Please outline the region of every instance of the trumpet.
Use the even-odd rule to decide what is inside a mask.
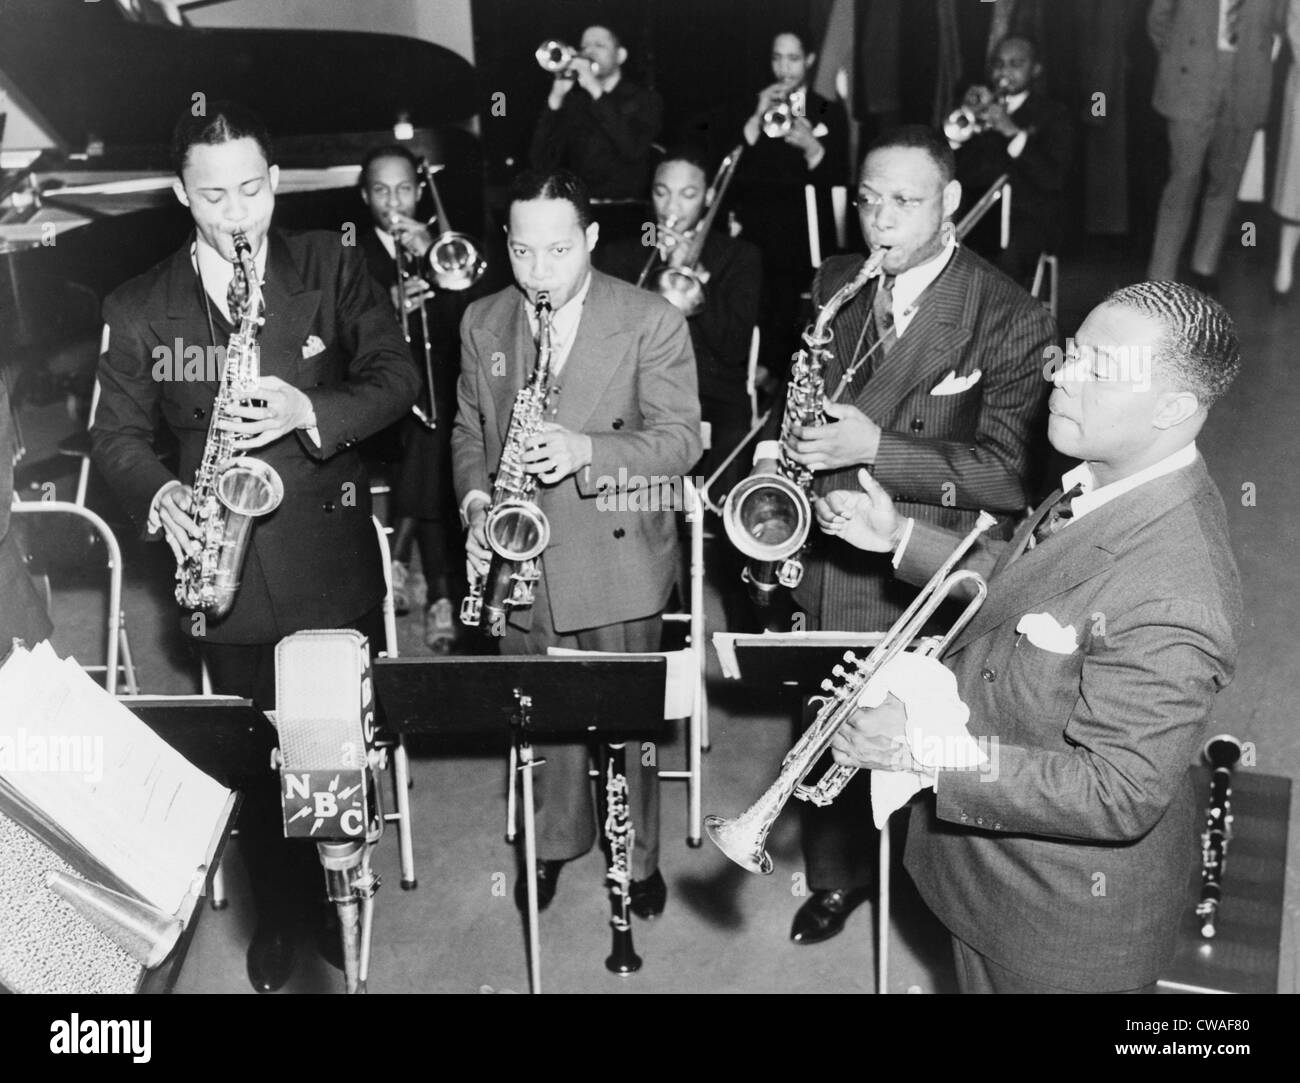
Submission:
[[[705,198],[708,209],[685,246],[686,251],[682,264],[678,266],[663,266],[654,276],[650,286],[676,307],[688,318],[696,315],[703,309],[705,302],[704,286],[708,276],[706,271],[699,265],[704,246],[728,187],[733,177],[743,148],[743,144],[735,147],[724,159]],[[651,253],[637,282],[638,287],[644,285],[659,251],[656,247]],[[666,224],[671,229],[677,222],[671,216]]]
[[[973,136],[989,129],[988,114],[990,108],[996,104],[1005,104],[1007,97],[1005,84],[999,82],[993,90],[981,85],[973,86],[968,90],[962,102],[946,119],[943,126],[944,134],[952,143],[963,144]]]
[[[770,138],[783,138],[790,130],[793,124],[794,115],[792,106],[788,96],[778,100],[762,114],[761,127],[763,134]]]
[[[416,273],[415,260],[405,249],[401,239],[393,230],[400,218],[393,213],[389,219],[389,231],[394,237],[394,254],[397,277],[397,313],[406,343],[411,344],[411,304],[417,304],[419,309],[428,402],[418,402],[412,406],[412,412],[427,429],[435,430],[437,415],[431,349],[431,331],[425,297],[416,302],[408,300],[406,285]]]
[[[770,830],[791,796],[822,806],[832,803],[859,769],[838,764],[830,768],[815,785],[806,785],[804,779],[829,747],[840,727],[852,717],[867,687],[884,666],[916,640],[939,606],[960,589],[969,589],[973,596],[944,635],[920,641],[916,653],[938,658],[975,615],[987,593],[987,584],[977,572],[952,570],[981,535],[997,522],[994,516],[982,511],[976,522],[897,621],[862,661],[850,650],[831,673],[840,683],[828,678],[822,682],[823,700],[816,719],[786,757],[776,780],[748,810],[732,820],[712,814],[704,819],[709,838],[727,857],[747,870],[767,875],[773,871],[773,862],[765,847]]]
[[[577,74],[572,65],[575,59],[585,59],[590,65],[593,75],[600,76],[600,68],[598,63],[585,57],[580,50],[557,40],[548,39],[539,46],[535,53],[536,60],[542,69],[563,78],[576,80]]]

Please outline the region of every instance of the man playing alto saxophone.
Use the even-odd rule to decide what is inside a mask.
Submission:
[[[537,295],[547,293],[551,308],[550,389],[543,423],[521,452],[526,471],[541,480],[536,499],[552,530],[531,606],[507,609],[501,634],[504,654],[545,654],[548,646],[635,653],[659,649],[662,614],[678,574],[677,517],[658,492],[643,492],[655,477],[682,477],[698,459],[701,449],[695,365],[687,327],[681,313],[661,297],[595,271],[589,263],[600,230],[592,220],[586,186],[575,174],[558,170],[522,174],[511,188],[507,247],[517,285],[473,303],[462,321],[462,366],[453,443],[454,481],[468,531],[466,545],[472,578],[485,575],[492,555],[484,535],[492,488],[518,392],[533,371],[539,353]],[[544,746],[545,765],[536,772],[539,905],[550,904],[563,863],[588,851],[598,836],[586,745]],[[627,755],[630,805],[635,834],[631,892],[633,912],[648,918],[662,911],[667,890],[658,868],[658,782],[655,768],[633,748]],[[523,875],[514,892],[520,910],[526,906]]]
[[[833,322],[832,360],[824,375],[830,397],[848,374],[842,396],[825,408],[831,423],[789,431],[785,450],[794,461],[822,472],[813,485],[819,493],[846,486],[864,464],[913,518],[952,529],[969,530],[981,509],[1003,516],[1002,532],[1029,500],[1030,436],[1036,429],[1046,389],[1040,370],[1057,331],[1050,316],[1023,290],[956,241],[951,220],[961,198],[951,149],[940,134],[916,125],[883,133],[869,148],[862,167],[856,198],[861,230],[872,253],[883,253],[882,274],[844,305]],[[869,778],[864,773],[827,809],[804,806],[803,843],[811,894],[796,916],[790,936],[800,944],[819,943],[842,930],[847,915],[869,895],[874,834],[865,806]],[[858,632],[887,630],[916,593],[893,579],[887,558],[865,558],[839,540],[814,532],[804,575],[793,596],[804,628]],[[861,255],[826,260],[814,281],[813,299],[818,308],[863,268]],[[755,450],[756,472],[774,471],[784,404],[777,402],[765,441]]]
[[[214,691],[252,698],[264,711],[275,708],[274,646],[285,636],[303,629],[353,627],[382,643],[383,568],[371,518],[368,478],[355,444],[403,415],[415,400],[420,381],[389,304],[372,282],[360,254],[335,232],[288,233],[271,227],[278,176],[267,129],[250,111],[234,103],[209,102],[205,116],[183,115],[173,134],[174,192],[193,217],[195,231],[172,257],[111,293],[103,306],[110,338],[98,372],[101,398],[92,430],[95,462],[138,527],[151,537],[163,536],[178,560],[198,545],[189,484],[205,451],[216,389],[208,372],[176,380],[181,360],[160,369],[159,360],[172,350],[222,358],[239,308],[233,236],[246,235],[266,303],[266,320],[257,333],[262,370],[256,399],[236,403],[221,427],[240,436],[239,451],[253,451],[284,480],[281,506],[255,523],[233,609],[219,621],[204,613],[184,613],[181,624],[207,662]],[[281,987],[290,974],[307,899],[322,894],[314,847],[287,845],[281,834],[278,779],[270,770],[245,788],[240,841],[257,905],[258,924],[248,955],[249,980],[261,992]],[[151,444],[161,418],[180,444],[179,477],[160,461]]]

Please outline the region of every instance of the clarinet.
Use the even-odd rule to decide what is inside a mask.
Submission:
[[[635,836],[629,813],[625,749],[623,744],[609,745],[606,766],[606,817],[604,827],[610,850],[610,865],[607,877],[610,886],[612,949],[605,963],[607,970],[620,975],[629,975],[641,969],[642,959],[634,950],[631,925],[630,896],[632,852]]]
[[[1212,769],[1211,793],[1205,830],[1202,835],[1202,859],[1201,896],[1195,912],[1201,920],[1201,935],[1208,939],[1215,937],[1217,913],[1222,897],[1222,879],[1226,863],[1226,853],[1232,825],[1231,804],[1231,774],[1241,755],[1241,743],[1233,736],[1224,734],[1209,739],[1203,747],[1202,756]]]

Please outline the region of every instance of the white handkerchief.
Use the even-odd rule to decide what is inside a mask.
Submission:
[[[967,391],[978,383],[982,375],[981,370],[976,369],[966,376],[957,376],[956,371],[952,370],[943,380],[930,391],[930,395],[952,395]]]
[[[829,134],[829,130],[825,124],[819,122],[811,131],[812,136],[815,138],[821,139]]]
[[[970,711],[959,697],[955,676],[933,657],[904,653],[889,662],[865,688],[858,702],[861,707],[879,706],[890,692],[904,702],[907,713],[905,732],[912,758],[930,769],[973,770],[988,760],[987,756],[966,729]],[[903,771],[874,771],[870,774],[873,818],[877,827],[882,828],[891,814],[930,784],[920,774]]]
[[[1047,651],[1065,655],[1072,654],[1078,647],[1077,635],[1073,625],[1061,626],[1051,614],[1044,612],[1023,615],[1017,625],[1016,631],[1027,636],[1031,644]]]
[[[302,357],[309,358],[325,350],[325,345],[321,339],[315,335],[310,335],[303,344],[302,349]]]

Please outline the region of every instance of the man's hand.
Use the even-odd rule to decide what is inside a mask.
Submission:
[[[558,72],[555,76],[547,101],[548,107],[554,111],[560,109],[564,99],[573,88],[575,84],[574,80],[566,77],[563,72]]]
[[[389,231],[403,248],[416,258],[424,258],[432,245],[433,238],[427,225],[413,218],[394,212],[390,216]]]
[[[418,311],[419,305],[432,298],[436,293],[427,281],[419,277],[411,276],[400,284],[396,284],[390,288],[390,296],[395,308],[399,308],[407,312]]]
[[[812,161],[822,150],[822,144],[812,133],[812,127],[806,117],[800,116],[794,116],[789,130],[783,138],[784,142],[801,150],[807,160]]]
[[[593,62],[582,56],[574,57],[569,69],[576,75],[576,83],[589,93],[593,100],[598,100],[604,93],[604,89],[595,71]]]
[[[754,116],[761,121],[763,114],[773,107],[780,101],[786,97],[785,83],[777,82],[762,89],[758,94]]]
[[[671,267],[681,267],[685,259],[690,238],[684,233],[679,231],[668,224],[659,226],[659,242],[661,249],[664,253],[665,262]]]
[[[553,423],[547,422],[542,424],[540,432],[529,441],[523,459],[527,473],[537,474],[544,484],[555,484],[592,462],[592,441],[586,434],[572,432]]]
[[[897,547],[905,522],[898,514],[889,496],[864,468],[857,474],[864,491],[835,490],[817,498],[814,511],[819,525],[826,534],[840,537],[860,549],[877,552],[890,552]]]
[[[468,577],[483,576],[487,574],[492,553],[486,539],[486,520],[489,503],[481,500],[476,502],[468,509],[467,518],[468,528],[466,538],[467,570]]]
[[[1012,120],[1005,106],[1002,102],[995,99],[986,108],[983,114],[983,120],[989,129],[997,132],[1009,140],[1015,137],[1021,130]]]
[[[311,428],[315,423],[314,407],[303,392],[276,376],[263,376],[249,399],[232,405],[232,412],[243,421],[223,421],[220,427],[241,437],[237,442],[237,450],[244,451],[262,447],[299,428]],[[252,400],[261,400],[266,405],[253,405]]]
[[[885,770],[916,770],[917,766],[910,753],[905,737],[906,710],[901,700],[890,693],[880,707],[855,710],[836,732],[831,745],[833,759],[839,764],[862,769]]]
[[[823,407],[833,423],[821,426],[793,425],[791,431],[791,441],[786,445],[791,457],[796,462],[816,470],[832,470],[854,465],[874,463],[879,446],[881,431],[879,426],[853,405],[833,403],[828,400]]]
[[[202,533],[198,525],[190,516],[192,509],[192,488],[187,485],[173,485],[162,493],[158,501],[157,510],[164,538],[174,555],[178,565],[182,562],[184,554],[198,552]]]

